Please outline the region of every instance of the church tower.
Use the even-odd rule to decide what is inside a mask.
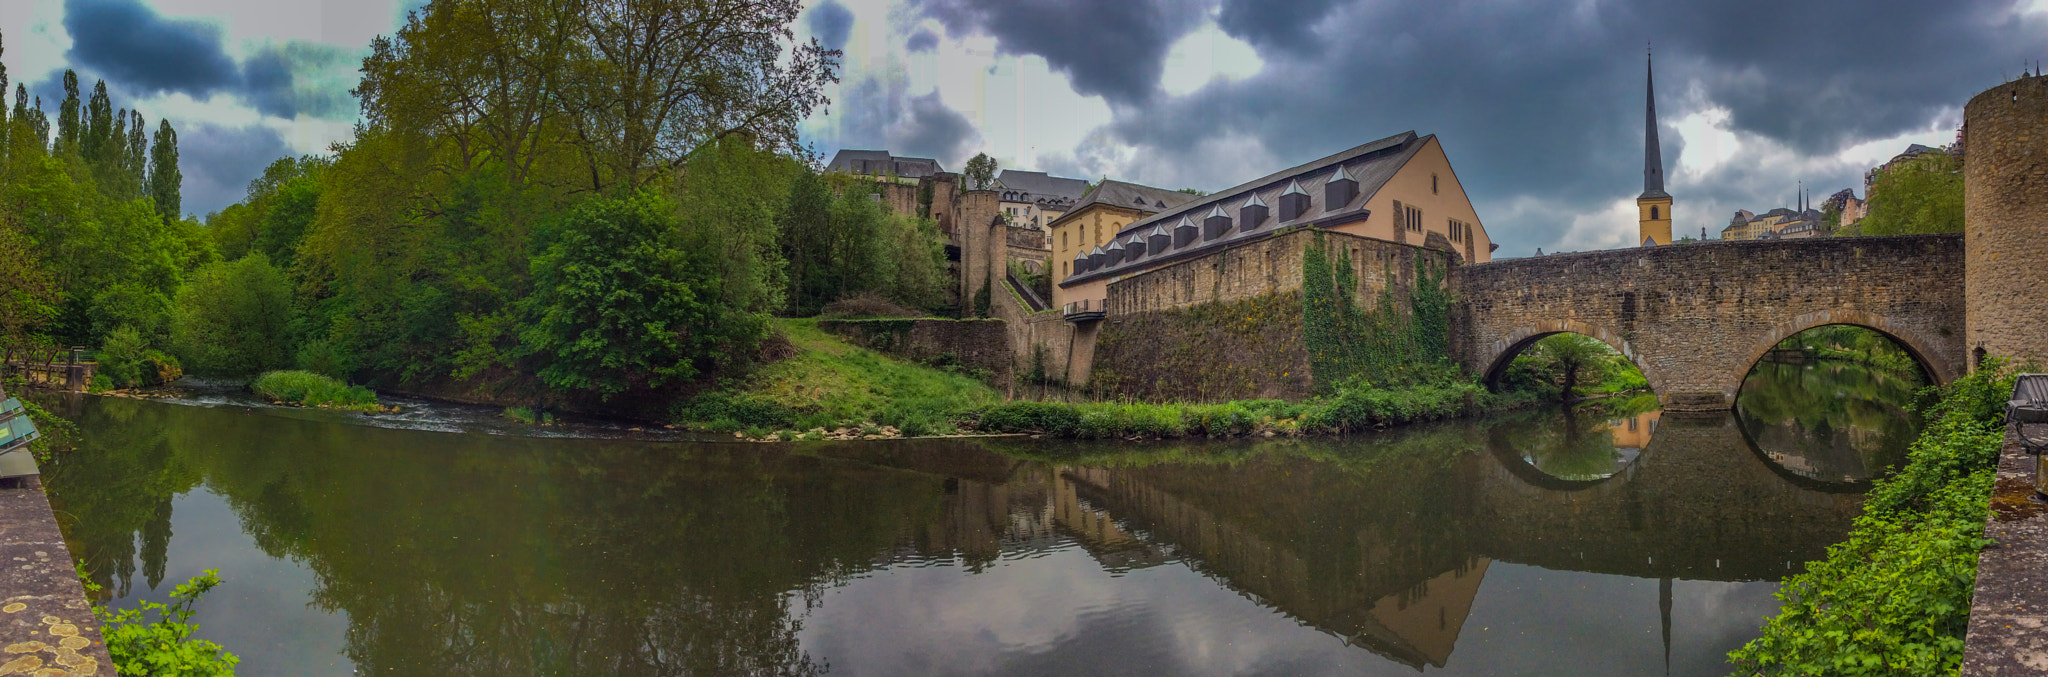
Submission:
[[[1653,70],[1646,56],[1646,94],[1644,191],[1637,199],[1639,210],[1639,227],[1638,244],[1644,246],[1659,246],[1672,244],[1672,198],[1664,189],[1661,155],[1654,98],[1654,81]]]

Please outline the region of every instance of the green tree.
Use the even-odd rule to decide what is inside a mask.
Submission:
[[[1944,152],[1929,152],[1900,162],[1878,173],[1869,191],[1869,213],[1857,226],[1863,235],[1962,232],[1964,220],[1964,190],[1961,161],[1957,156]]]
[[[7,215],[0,213],[0,251],[10,252],[6,257],[0,257],[0,342],[10,345],[26,344],[57,312],[58,292],[54,279],[42,265],[36,249],[14,220]]]
[[[718,282],[704,257],[678,246],[673,204],[653,193],[644,192],[627,199],[597,199],[576,209],[549,233],[547,251],[534,260],[536,292],[529,302],[530,327],[522,335],[544,382],[560,390],[589,392],[605,398],[636,386],[655,386],[696,375],[698,361],[711,362],[739,347],[734,335],[747,325],[757,337],[762,320],[716,307]]]
[[[831,232],[833,197],[823,178],[818,173],[806,170],[797,174],[791,182],[790,194],[784,209],[778,217],[783,255],[787,263],[788,295],[788,311],[797,316],[811,316],[838,294],[831,279],[831,269],[835,261]]]
[[[1584,335],[1566,332],[1552,335],[1541,339],[1525,353],[1553,377],[1561,389],[1559,398],[1569,400],[1574,397],[1579,383],[1600,381],[1605,377],[1604,369],[1613,350],[1601,341]]]
[[[997,161],[984,153],[979,153],[966,163],[963,176],[968,179],[974,189],[986,189],[994,183],[999,169]]]
[[[122,154],[122,184],[131,197],[148,196],[146,170],[149,157],[147,146],[147,132],[144,127],[144,120],[140,111],[129,111],[130,117],[126,132],[125,148]],[[164,214],[165,221],[176,220],[179,215],[175,213]]]
[[[74,152],[78,149],[83,131],[81,113],[82,106],[77,75],[71,70],[67,69],[63,75],[62,82],[65,97],[60,104],[57,125],[58,137],[56,141],[59,148],[69,149]]]
[[[154,201],[159,214],[167,221],[180,218],[182,213],[181,186],[183,178],[178,166],[179,158],[176,133],[167,118],[160,122],[149,152],[149,160],[147,174],[147,192]]]
[[[171,338],[173,351],[187,369],[196,374],[220,376],[244,376],[288,366],[294,353],[288,329],[293,313],[293,296],[289,282],[260,252],[235,261],[210,264],[197,270],[177,295],[172,319]]]

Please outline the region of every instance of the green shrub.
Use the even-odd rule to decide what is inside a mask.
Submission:
[[[1879,481],[1865,497],[1864,509],[1846,541],[1830,547],[1826,560],[1808,564],[1807,571],[1786,580],[1777,595],[1784,604],[1780,614],[1765,625],[1762,636],[1729,655],[1743,675],[1805,675],[1809,674],[1904,675],[1956,674],[1962,658],[1979,551],[1987,544],[1983,532],[1999,449],[2003,442],[2002,405],[2011,390],[2012,376],[2001,361],[1989,366],[1946,387],[1924,391],[1921,412],[1931,423],[1911,448],[1906,466],[1896,475]]]
[[[123,325],[110,332],[96,358],[98,363],[96,374],[105,376],[114,389],[123,389],[142,384],[146,348],[139,332],[130,326]]]
[[[94,612],[102,624],[102,633],[116,670],[121,674],[138,677],[164,676],[193,677],[232,676],[240,659],[216,643],[191,637],[198,627],[189,621],[195,613],[193,607],[203,595],[221,583],[216,570],[208,570],[174,589],[169,605],[142,600],[138,609],[112,610],[96,606]],[[85,585],[95,589],[99,587],[88,580]]]
[[[294,311],[291,284],[262,254],[253,254],[236,261],[210,264],[197,270],[176,295],[171,322],[172,349],[192,372],[208,375],[240,376],[286,366],[291,355],[288,326]]]
[[[996,405],[981,413],[977,424],[982,430],[1011,433],[1034,432],[1060,437],[1072,437],[1078,429],[1081,417],[1075,405],[1057,403],[1018,401]]]
[[[555,423],[552,413],[543,410],[537,412],[533,407],[510,407],[504,410],[503,417],[528,425],[546,426]]]
[[[177,380],[183,376],[182,365],[175,357],[160,351],[152,349],[145,351],[141,367],[141,378],[143,385],[163,385]]]
[[[778,429],[790,427],[797,423],[796,412],[771,400],[749,395],[716,391],[705,393],[687,401],[680,402],[672,408],[670,419],[692,430],[726,433],[752,429]]]
[[[310,372],[293,370],[265,372],[250,383],[251,390],[272,401],[300,406],[365,411],[375,411],[379,409],[376,395],[362,386],[349,386],[333,378]]]

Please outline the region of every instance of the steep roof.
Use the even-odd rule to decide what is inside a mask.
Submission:
[[[1263,204],[1276,204],[1282,191],[1297,183],[1311,198],[1312,210],[1289,224],[1361,218],[1368,214],[1363,206],[1432,138],[1408,131],[1367,143],[1206,196],[1199,197],[1177,194],[1190,199],[1123,227],[1117,237],[1148,230],[1158,224],[1176,221],[1184,215],[1198,217],[1220,206],[1236,220],[1239,208],[1254,199]],[[1276,229],[1277,212],[1252,232],[1244,232],[1236,223],[1226,235],[1210,240],[1197,240],[1155,257],[1151,256],[1134,263],[1124,263],[1068,277],[1062,284],[1125,274],[1238,243],[1268,236]],[[1339,166],[1359,184],[1355,196],[1345,205],[1321,205],[1327,180],[1336,175],[1334,168]]]
[[[1049,176],[1046,172],[1011,170],[1003,170],[997,178],[997,183],[1004,188],[1029,193],[1034,197],[1055,197],[1078,200],[1088,191],[1088,183],[1084,180]]]
[[[827,165],[826,171],[864,175],[892,175],[907,178],[920,178],[944,172],[943,168],[935,159],[891,156],[887,150],[861,150],[843,149],[838,151]]]
[[[1092,203],[1150,212],[1156,212],[1183,204],[1199,198],[1191,194],[1132,183],[1105,179],[1102,183],[1088,192],[1068,210],[1067,214],[1075,214]]]

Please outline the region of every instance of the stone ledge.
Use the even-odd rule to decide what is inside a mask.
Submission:
[[[2048,675],[2048,506],[2030,500],[2034,460],[2008,435],[1999,463],[1997,484],[1990,499],[1991,511],[1985,535],[1995,543],[1980,554],[1961,675],[1969,676]]]
[[[43,490],[37,487],[24,488],[0,488],[0,645],[5,645],[5,653],[0,653],[0,673],[48,675],[116,675],[97,621],[76,574],[76,570]]]

